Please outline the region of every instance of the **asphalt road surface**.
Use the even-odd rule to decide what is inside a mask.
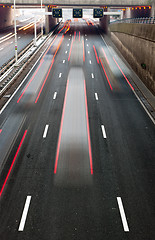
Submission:
[[[68,240],[72,239],[85,240],[155,240],[155,214],[154,210],[155,196],[154,189],[155,171],[155,133],[154,124],[145,111],[135,95],[129,70],[113,49],[108,47],[95,25],[88,21],[81,20],[71,22],[69,27],[64,28],[62,24],[57,31],[56,36],[46,52],[36,65],[30,74],[9,103],[0,110],[0,234],[0,240]]]

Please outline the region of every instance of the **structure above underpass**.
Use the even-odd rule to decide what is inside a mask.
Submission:
[[[109,6],[133,6],[148,5],[152,5],[153,1],[154,0],[94,0],[84,0],[86,1],[80,0],[53,0],[51,3],[51,0],[43,0],[43,4],[46,5],[50,4],[55,5],[68,5],[73,6],[77,5],[86,6],[100,6],[104,5]],[[35,4],[40,4],[41,1],[39,0],[16,0],[16,4]],[[1,3],[4,4],[13,4],[13,1],[11,0],[1,0]]]

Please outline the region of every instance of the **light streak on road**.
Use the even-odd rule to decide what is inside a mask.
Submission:
[[[19,145],[15,155],[14,157],[11,165],[8,172],[3,184],[1,189],[0,192],[0,198],[2,194],[4,189],[9,177],[12,170],[14,164],[16,160],[20,150],[22,146],[22,145],[27,133],[27,130],[25,130],[24,134]]]
[[[113,90],[112,86],[106,72],[100,57],[99,57],[101,64],[102,67],[105,74],[106,78],[111,90]]]

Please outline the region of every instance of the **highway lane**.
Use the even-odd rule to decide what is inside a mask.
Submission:
[[[26,82],[0,116],[1,125],[0,142],[3,150],[7,153],[7,163],[1,174],[0,184],[2,185],[9,168],[10,164],[20,147],[13,169],[1,196],[0,223],[0,239],[111,239],[154,239],[155,235],[154,226],[154,194],[153,190],[154,172],[154,140],[155,134],[154,125],[135,96],[126,80],[131,79],[118,56],[114,56],[118,63],[116,64],[111,53],[98,33],[96,27],[92,25],[88,26],[84,21],[71,23],[71,28],[63,37],[61,32],[43,59],[34,70]],[[14,128],[16,135],[8,150],[3,141]],[[60,138],[60,154],[58,158],[58,172],[54,173],[59,142]],[[93,172],[91,172],[91,164],[87,164],[92,152],[92,166]],[[117,64],[119,64],[126,75],[127,79],[122,74]],[[52,57],[57,50],[53,64]],[[91,144],[89,148],[89,128]],[[44,82],[44,87],[40,93],[41,86]],[[67,151],[67,155],[63,151],[63,146]],[[11,122],[13,114],[15,123]],[[60,49],[56,50],[61,42]],[[67,61],[70,54],[70,62]],[[88,177],[84,178],[85,172]],[[102,47],[106,53],[105,57]],[[20,119],[24,117],[24,122]],[[84,143],[80,146],[79,142]]]
[[[118,183],[117,192],[118,195],[122,196],[126,206],[131,212],[127,214],[132,220],[130,224],[132,230],[131,233],[133,239],[146,239],[151,235],[150,239],[152,239],[154,235],[153,225],[154,221],[153,204],[154,206],[154,194],[153,190],[154,174],[152,170],[154,166],[153,158],[154,159],[154,128],[151,121],[151,129],[147,126],[150,126],[150,120],[147,116],[143,117],[145,113],[129,87],[126,79],[116,72],[117,85],[113,83],[112,78],[108,77],[114,90],[112,92],[106,78],[104,83],[99,75],[99,71],[96,70],[95,77],[97,81],[92,83],[93,92],[98,92],[98,99],[99,99],[94,107],[94,112],[90,109],[90,119],[92,111],[92,128],[90,120],[90,130],[95,126],[99,120],[100,125],[104,124],[106,130],[108,128],[107,140],[104,144],[104,148],[107,151],[100,150],[102,149],[97,146],[103,142],[103,137],[101,136],[96,142],[92,137],[92,145],[94,141],[95,151],[99,148],[100,156],[97,155],[95,159],[104,159],[104,161],[100,162],[102,170],[106,173],[107,166],[115,168],[113,170]],[[143,212],[142,209],[147,209],[148,214],[146,217],[146,212]],[[113,55],[110,60],[110,53],[108,58],[109,62],[113,60]],[[115,70],[115,62],[113,61],[112,69]],[[94,129],[91,135],[96,135],[95,130]],[[127,71],[127,75],[130,81],[130,76]],[[92,98],[94,98],[94,94],[92,94]],[[113,185],[113,177],[111,183]],[[106,58],[104,62],[106,64]],[[108,74],[108,68],[106,70]],[[144,201],[142,204],[141,200]],[[94,116],[96,117],[94,121]],[[96,124],[94,122],[96,119]]]
[[[5,30],[5,32],[0,33],[0,67],[5,63],[9,61],[13,56],[14,58],[15,50],[15,45],[14,40],[15,42],[14,35],[14,29],[10,28],[11,29]],[[33,40],[34,36],[34,26],[27,25],[31,23],[32,23],[32,19],[31,22],[29,21],[24,22],[20,23],[18,27],[17,28],[17,40],[18,52],[19,52],[24,48]],[[37,33],[41,32],[40,31],[40,24],[37,24]],[[25,26],[27,26],[26,28],[22,29],[21,28]]]

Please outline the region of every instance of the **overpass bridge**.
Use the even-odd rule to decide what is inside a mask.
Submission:
[[[51,5],[56,5],[67,6],[65,5],[73,6],[77,6],[75,5],[82,6],[104,6],[102,5],[111,6],[137,6],[148,5],[152,5],[153,1],[154,0],[94,0],[84,0],[86,1],[80,0],[43,0],[43,4],[46,5],[53,4]],[[41,0],[16,0],[16,4],[29,4],[33,5],[40,4]],[[13,0],[1,0],[1,3],[4,4],[13,4]]]
[[[75,6],[79,6],[88,8],[99,7],[107,7],[103,10],[106,11],[111,7],[122,7],[135,8],[139,6],[142,6],[149,7],[148,11],[145,11],[144,16],[145,17],[147,17],[154,16],[154,12],[155,6],[154,0],[94,0],[84,0],[86,1],[80,0],[42,0],[43,6],[44,6],[46,11],[52,11],[52,7],[69,7],[73,8]],[[12,0],[1,0],[0,5],[0,14],[1,18],[0,27],[1,29],[7,26],[12,25],[13,19],[13,9],[9,8],[9,6],[13,5],[14,1]],[[35,7],[40,6],[41,2],[41,0],[16,0],[16,5],[18,6],[22,5],[23,6],[31,6]],[[48,32],[59,20],[55,19],[51,16],[46,16],[46,22],[45,24],[46,28],[46,32]],[[107,31],[108,21],[106,16],[104,16],[101,20],[100,18],[100,23],[101,27]],[[142,14],[143,16],[143,12],[133,11],[132,12],[128,11],[129,13],[125,14],[129,17],[141,17]],[[7,6],[6,8],[3,6]]]

